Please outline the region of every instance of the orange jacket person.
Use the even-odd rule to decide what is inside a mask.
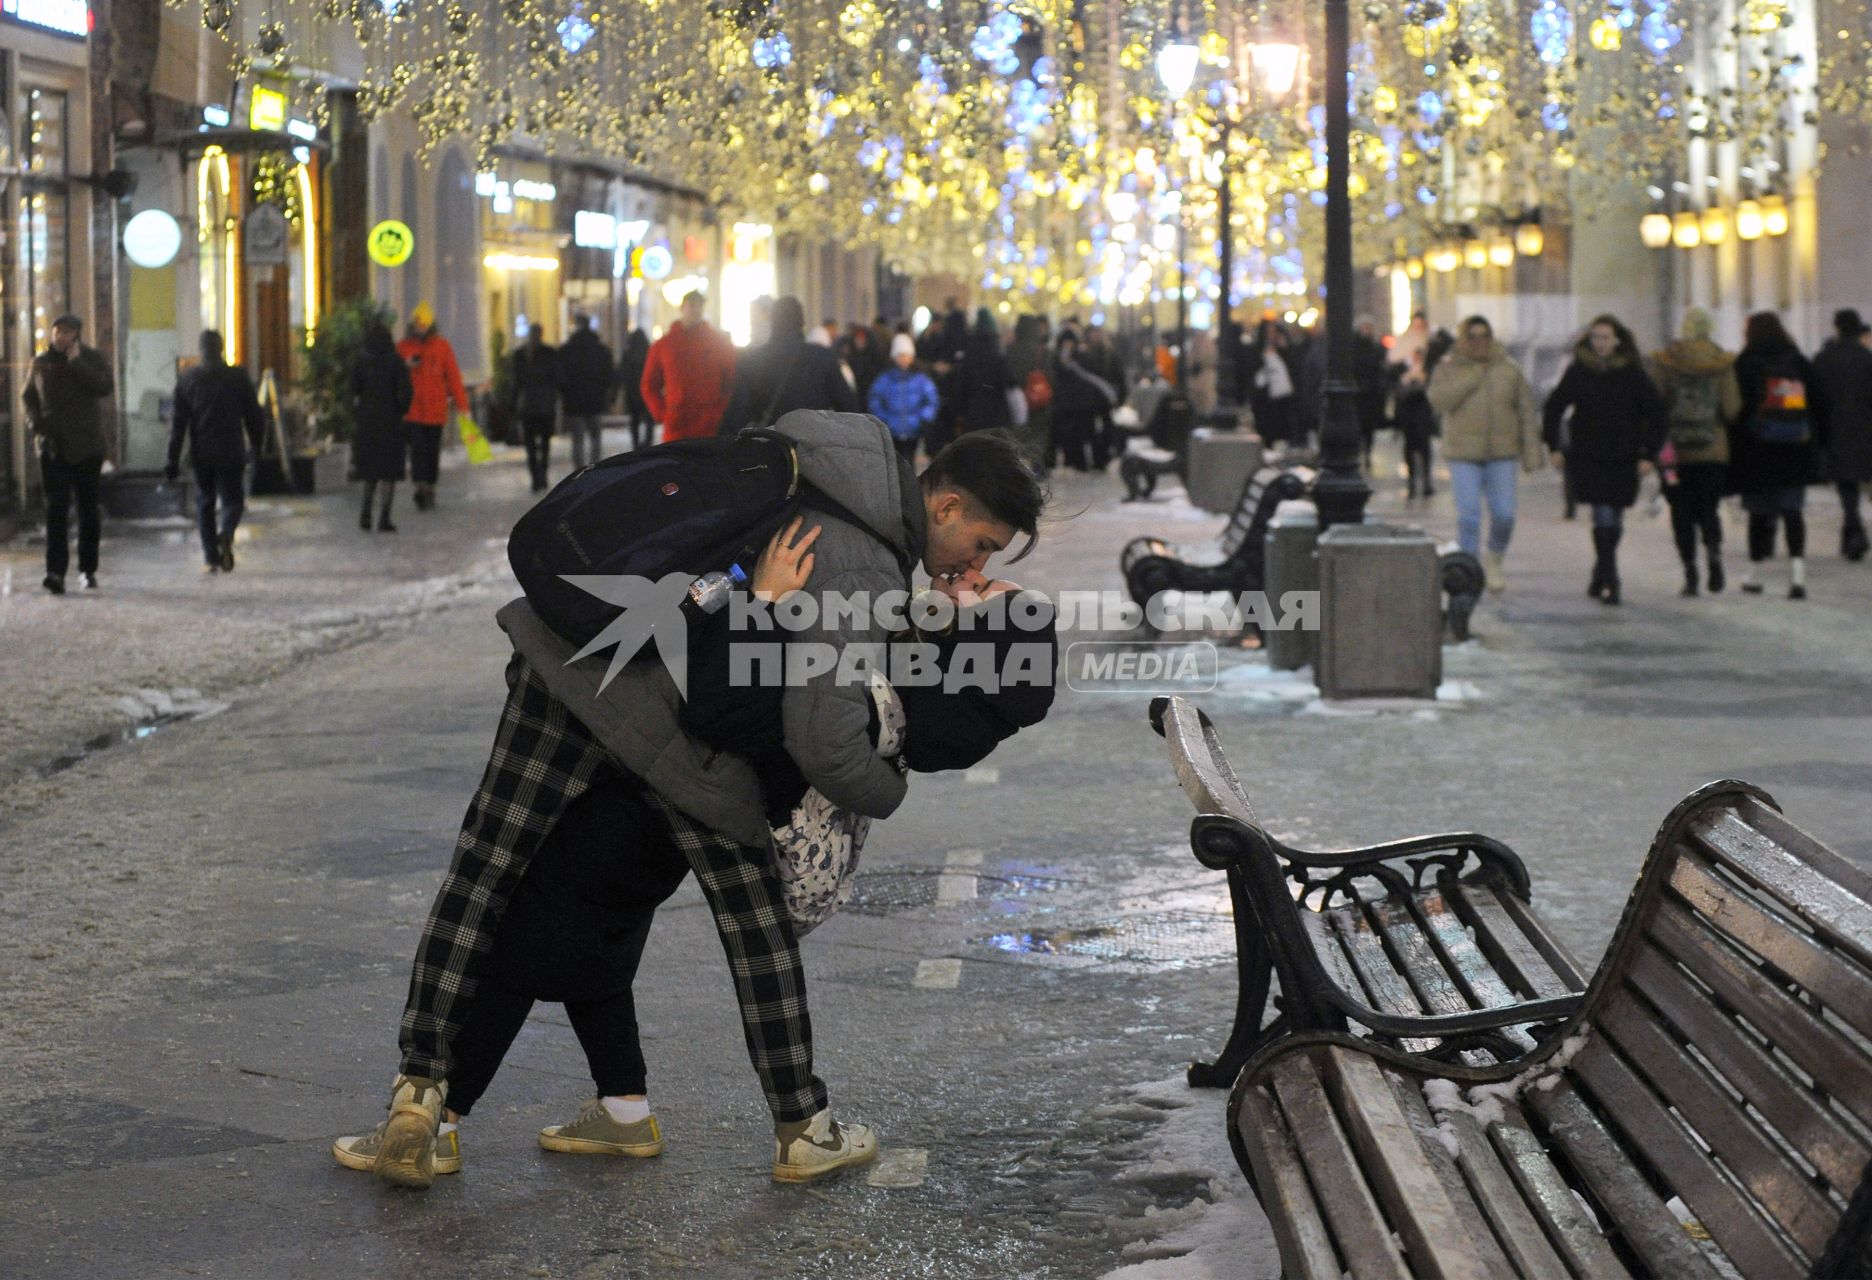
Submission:
[[[411,312],[408,334],[396,347],[408,368],[413,394],[407,417],[414,499],[418,510],[433,510],[443,429],[449,420],[451,404],[457,413],[469,413],[469,403],[454,351],[449,342],[436,331],[434,313],[428,302],[420,302]]]
[[[734,374],[735,350],[728,338],[703,319],[704,297],[693,290],[681,300],[681,318],[650,347],[641,384],[644,401],[654,419],[663,425],[663,441],[714,435],[728,403]]]

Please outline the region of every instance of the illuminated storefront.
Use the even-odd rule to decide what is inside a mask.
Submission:
[[[502,159],[494,170],[475,174],[474,187],[480,206],[484,314],[488,333],[503,335],[506,350],[523,338],[529,325],[540,324],[547,342],[556,344],[565,337],[560,294],[561,250],[556,222],[558,191],[549,166],[542,162]]]

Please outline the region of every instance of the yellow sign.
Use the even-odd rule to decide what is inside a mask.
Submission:
[[[405,223],[395,220],[386,220],[376,224],[370,231],[367,242],[368,255],[375,264],[384,267],[400,266],[409,259],[413,251],[413,233]]]
[[[249,128],[258,131],[284,131],[288,115],[288,99],[284,92],[257,84],[252,87],[250,101]]]

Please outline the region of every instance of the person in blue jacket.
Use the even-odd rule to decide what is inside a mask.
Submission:
[[[908,334],[899,334],[893,339],[890,350],[892,365],[872,381],[868,397],[868,411],[887,425],[898,452],[907,460],[913,460],[919,438],[935,421],[939,404],[938,392],[932,378],[916,367],[915,344]]]

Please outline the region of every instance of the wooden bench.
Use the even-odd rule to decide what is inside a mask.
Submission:
[[[1262,467],[1249,477],[1219,542],[1212,548],[1188,549],[1155,537],[1134,538],[1121,552],[1120,566],[1129,595],[1141,606],[1162,591],[1238,593],[1261,590],[1264,579],[1265,538],[1269,522],[1280,502],[1306,497],[1316,477],[1311,470]]]
[[[1872,877],[1787,821],[1769,796],[1744,782],[1720,781],[1691,794],[1664,820],[1609,949],[1576,1013],[1521,1062],[1438,1062],[1340,1032],[1302,1032],[1255,1055],[1237,1082],[1228,1110],[1231,1143],[1273,1224],[1288,1280],[1430,1276],[1495,1280],[1506,1277],[1839,1278],[1872,1274]],[[1197,837],[1214,858],[1256,859],[1263,835],[1232,816],[1201,817]]]
[[[1282,843],[1262,829],[1207,716],[1183,698],[1154,699],[1150,722],[1166,740],[1177,779],[1199,815],[1192,830],[1192,850],[1205,865],[1225,871],[1233,905],[1238,954],[1238,997],[1233,1029],[1217,1060],[1192,1064],[1187,1077],[1195,1086],[1228,1087],[1251,1056],[1285,1035],[1311,1030],[1349,1031],[1437,1061],[1462,1055],[1484,1062],[1514,1062],[1577,1009],[1585,980],[1581,966],[1529,907],[1530,885],[1523,862],[1504,843],[1472,832],[1422,836],[1361,849],[1305,852]],[[1233,826],[1214,829],[1203,815],[1224,816]],[[1279,978],[1280,995],[1271,997],[1272,978]]]

